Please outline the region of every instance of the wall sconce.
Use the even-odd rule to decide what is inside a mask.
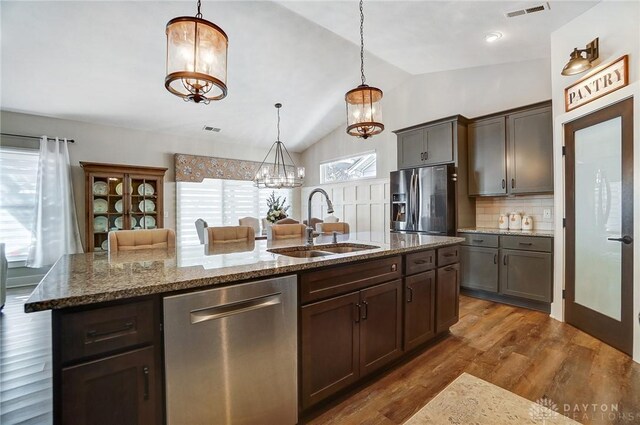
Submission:
[[[592,67],[592,62],[599,57],[599,38],[597,38],[586,45],[585,49],[580,49],[574,48],[573,52],[570,55],[570,59],[563,69],[561,74],[566,76],[578,74],[584,72]],[[582,56],[582,52],[586,54],[586,58]]]

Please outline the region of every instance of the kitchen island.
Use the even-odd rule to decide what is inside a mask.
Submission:
[[[61,258],[34,291],[25,305],[25,312],[52,309],[54,392],[54,423],[104,423],[105,418],[122,423],[180,423],[166,411],[171,401],[171,376],[165,368],[172,341],[164,332],[173,325],[173,317],[167,313],[167,299],[227,288],[283,277],[290,283],[298,319],[290,321],[295,337],[289,351],[295,351],[297,374],[295,393],[296,416],[320,405],[326,400],[356,385],[365,377],[389,367],[398,361],[408,352],[423,346],[448,330],[458,319],[459,274],[458,245],[462,238],[393,233],[387,235],[389,243],[381,244],[355,234],[335,245],[328,237],[318,237],[311,256],[301,240],[261,241],[246,245],[180,246],[175,252],[157,251],[132,251],[110,256],[106,253],[77,254]],[[251,343],[250,335],[242,336]],[[207,319],[192,319],[192,323]]]

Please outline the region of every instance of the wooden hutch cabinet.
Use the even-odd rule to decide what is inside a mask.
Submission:
[[[122,165],[87,162],[80,162],[85,174],[85,210],[86,248],[87,252],[107,250],[107,233],[113,230],[162,228],[164,215],[163,206],[163,181],[167,168]]]

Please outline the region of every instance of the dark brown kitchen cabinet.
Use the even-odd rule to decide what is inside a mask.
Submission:
[[[457,322],[459,317],[459,290],[460,282],[459,263],[448,265],[437,270],[436,289],[436,333],[444,332],[451,326]]]
[[[398,135],[398,158],[399,168],[410,168],[422,166],[424,161],[424,154],[426,146],[424,129],[419,129]]]
[[[454,162],[454,153],[453,122],[449,121],[409,131],[398,135],[398,158],[399,168],[410,168],[450,162]]]
[[[425,272],[411,276],[405,277],[404,308],[404,350],[408,351],[422,344],[435,336],[435,299],[436,281],[435,270]]]
[[[498,289],[498,248],[492,248],[473,246],[460,246],[461,257],[460,261],[461,269],[461,285],[463,288],[478,289],[496,293]]]
[[[136,350],[65,368],[61,372],[63,382],[61,400],[65,407],[62,413],[62,423],[80,425],[113,424],[161,424],[161,417],[158,413],[161,402],[156,391],[157,377],[155,358],[153,346]]]
[[[552,274],[552,253],[520,250],[501,249],[500,272],[500,293],[506,295],[514,296],[542,302],[551,302]]]
[[[475,119],[468,127],[468,152],[469,194],[479,196],[497,196],[513,194],[524,194],[553,192],[553,147],[551,107],[549,102],[500,113],[486,118]]]

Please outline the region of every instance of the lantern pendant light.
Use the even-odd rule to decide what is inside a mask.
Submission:
[[[347,127],[346,131],[350,135],[365,139],[378,134],[384,130],[384,126],[381,122],[382,118],[381,103],[383,92],[378,88],[367,85],[364,70],[364,44],[363,27],[364,21],[363,4],[363,0],[360,0],[359,6],[360,10],[360,34],[361,48],[360,52],[361,66],[361,80],[362,84],[351,90],[346,93],[345,97],[347,113]]]
[[[256,187],[277,189],[298,187],[302,186],[305,175],[305,167],[297,167],[283,143],[280,140],[280,109],[283,105],[277,102],[275,106],[277,110],[277,139],[272,146],[258,168],[254,178],[254,183]],[[268,158],[275,149],[273,162],[267,162]]]
[[[184,16],[175,18],[169,21],[166,26],[167,46],[166,71],[165,86],[168,91],[188,101],[207,104],[213,100],[220,100],[227,96],[227,62],[228,38],[226,34],[220,27],[202,18],[200,0],[197,1],[197,13],[195,17]]]

